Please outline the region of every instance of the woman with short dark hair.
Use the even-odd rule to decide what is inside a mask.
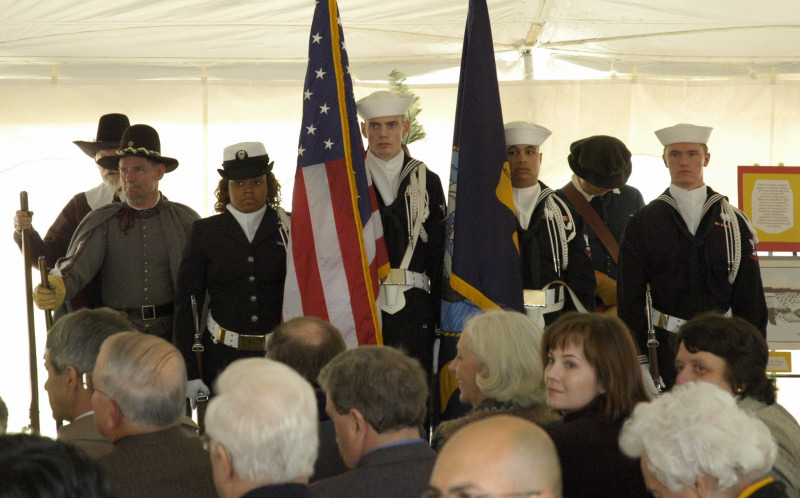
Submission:
[[[768,346],[762,334],[750,323],[740,318],[711,313],[705,313],[690,320],[681,327],[678,336],[675,365],[677,374],[676,385],[698,380],[713,383],[737,398],[739,407],[761,419],[769,428],[778,445],[778,455],[770,475],[785,484],[790,496],[800,496],[800,426],[791,414],[776,401],[776,388],[774,379],[767,377]]]
[[[641,497],[647,495],[638,460],[631,459],[622,454],[617,443],[618,436],[623,423],[632,412],[637,403],[649,400],[642,378],[635,345],[629,330],[618,318],[597,313],[582,313],[571,312],[563,315],[546,328],[542,339],[541,352],[545,367],[546,400],[548,406],[564,414],[564,423],[545,428],[557,447],[561,463],[565,498],[589,496]]]

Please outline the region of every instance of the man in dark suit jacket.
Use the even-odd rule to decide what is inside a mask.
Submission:
[[[123,332],[107,338],[101,347],[92,377],[92,405],[98,430],[111,441],[114,446],[111,452],[98,460],[110,481],[113,493],[117,498],[151,496],[188,497],[216,497],[210,461],[199,439],[186,436],[180,426],[185,407],[186,369],[181,353],[170,343],[156,336],[137,332]]]
[[[318,405],[319,435],[319,447],[312,482],[344,473],[347,469],[338,450],[335,438],[335,428],[332,420],[325,411],[326,395],[320,388],[317,380],[321,370],[327,364],[337,355],[346,350],[346,345],[340,331],[331,323],[312,317],[296,317],[281,324],[273,330],[267,344],[267,358],[281,362],[291,367],[299,373],[314,387]]]
[[[209,404],[206,419],[208,446],[216,488],[221,498],[311,498],[307,484],[314,468],[317,446],[317,417],[316,402],[312,386],[294,370],[285,364],[265,358],[248,358],[233,361],[217,379],[217,392]]]
[[[327,397],[326,410],[334,423],[339,450],[350,472],[311,484],[312,494],[319,497],[398,497],[419,496],[425,489],[436,457],[435,453],[420,436],[420,429],[425,417],[427,393],[426,375],[418,361],[409,357],[399,350],[385,346],[364,346],[338,354],[321,372],[319,382]]]
[[[109,308],[98,308],[93,310],[83,309],[60,318],[48,333],[45,356],[45,366],[48,375],[44,387],[47,392],[54,419],[70,422],[58,430],[58,440],[72,444],[80,449],[88,456],[95,459],[110,452],[113,446],[96,428],[91,403],[92,391],[84,381],[84,376],[91,374],[101,345],[105,339],[116,333],[134,329],[133,324],[122,314]]]

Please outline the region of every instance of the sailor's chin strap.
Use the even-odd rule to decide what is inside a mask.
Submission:
[[[426,221],[430,214],[428,193],[426,189],[421,189],[418,174],[426,174],[417,167],[417,173],[412,172],[410,175],[410,180],[405,193],[405,198],[407,214],[408,234],[412,234],[414,221],[420,216],[422,222]],[[425,244],[428,240],[428,236],[422,224],[419,229],[419,239]],[[411,244],[415,244],[414,240]]]
[[[547,196],[544,200],[544,215],[549,237],[555,273],[560,276],[568,267],[568,244],[575,236],[575,229],[571,216],[565,224],[564,214],[569,212],[565,203],[549,189],[545,189],[542,194]]]

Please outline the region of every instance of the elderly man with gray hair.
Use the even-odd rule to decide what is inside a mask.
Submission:
[[[229,365],[217,379],[216,390],[217,394],[210,402],[206,416],[206,434],[216,488],[221,498],[296,497],[311,497],[307,484],[313,471],[317,452],[317,410],[314,392],[310,384],[291,368],[279,362],[264,358],[239,359]]]
[[[95,459],[110,452],[113,448],[109,441],[97,430],[91,403],[92,391],[85,381],[85,376],[90,375],[94,369],[96,360],[103,341],[115,333],[134,330],[133,324],[123,314],[109,308],[85,309],[64,316],[57,321],[47,335],[45,358],[45,365],[48,375],[44,387],[47,392],[53,416],[57,420],[64,420],[70,423],[58,429],[58,440],[72,444],[80,449],[88,456]]]
[[[180,429],[181,420],[185,409],[186,369],[182,355],[172,344],[157,336],[135,332],[123,332],[110,337],[103,342],[92,376],[92,401],[97,429],[115,445],[112,451],[98,460],[109,479],[116,498],[149,496],[192,497],[216,497],[209,461],[198,438],[187,437]]]
[[[340,452],[349,472],[313,483],[311,487],[315,497],[397,497],[418,496],[425,488],[437,455],[419,435],[426,411],[427,386],[425,373],[419,362],[397,349],[386,346],[362,346],[339,354],[321,370],[319,382],[327,398],[326,411],[333,421]]]
[[[641,458],[642,473],[648,490],[655,496],[683,496],[687,491],[701,497],[786,497],[785,485],[768,476],[777,455],[777,446],[765,424],[737,406],[735,399],[717,386],[706,382],[693,382],[680,386],[648,403],[640,403],[622,428],[619,441],[621,450],[631,458]]]

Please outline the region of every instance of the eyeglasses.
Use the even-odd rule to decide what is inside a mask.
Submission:
[[[541,491],[529,491],[505,493],[488,493],[480,491],[470,491],[463,488],[459,489],[459,488],[452,489],[446,492],[444,492],[432,487],[422,493],[421,498],[499,498],[506,497],[510,498],[515,497],[524,497],[537,496],[541,494]]]

